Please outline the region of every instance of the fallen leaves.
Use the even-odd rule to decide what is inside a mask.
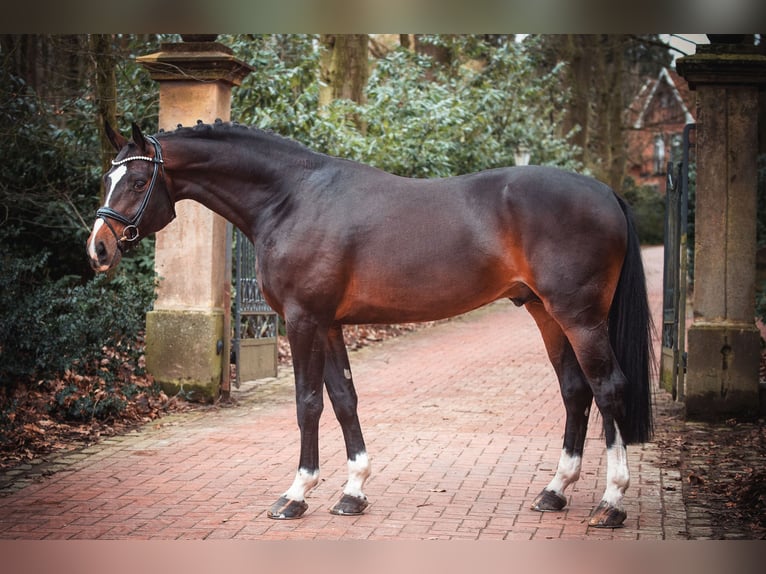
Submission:
[[[11,387],[5,385],[0,387],[0,469],[8,469],[54,452],[65,451],[88,445],[158,418],[166,412],[189,409],[189,405],[182,400],[168,397],[155,384],[151,376],[144,373],[142,365],[143,354],[136,359],[124,350],[104,349],[104,358],[91,368],[83,365],[75,365],[54,379],[38,381],[18,381]]]
[[[705,510],[712,522],[714,538],[729,538],[734,535],[751,539],[766,539],[766,462],[766,421],[747,422],[730,419],[721,423],[686,423],[682,460],[685,478],[684,497],[686,503]]]
[[[699,475],[693,472],[688,475],[687,479],[690,485],[701,485],[705,483],[705,480]]]

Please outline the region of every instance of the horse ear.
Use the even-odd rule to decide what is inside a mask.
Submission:
[[[132,122],[132,137],[134,142],[139,148],[142,154],[146,155],[146,140],[142,133],[140,128],[136,122]]]
[[[110,124],[105,120],[104,123],[104,127],[107,137],[117,152],[119,151],[128,143],[126,138],[125,138],[120,134],[114,131]]]

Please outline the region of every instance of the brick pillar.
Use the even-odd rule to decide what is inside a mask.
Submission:
[[[713,44],[699,47],[696,55],[680,59],[677,64],[680,73],[697,93],[698,108],[695,243],[694,320],[688,334],[688,357],[685,395],[687,415],[693,418],[712,418],[755,415],[759,410],[759,383],[760,336],[754,322],[757,180],[758,119],[758,91],[766,82],[766,54],[758,53],[755,46]]]
[[[147,369],[167,392],[175,393],[182,389],[196,400],[210,401],[218,396],[223,368],[228,368],[228,359],[221,351],[224,338],[224,297],[226,251],[225,220],[196,202],[182,201],[176,205],[177,218],[156,236],[155,269],[160,279],[154,310],[147,314],[146,339],[146,357]],[[231,89],[240,83],[252,68],[235,58],[228,47],[212,41],[216,36],[207,36],[190,42],[162,44],[160,52],[137,58],[160,85],[159,128],[171,131],[179,124],[192,127],[199,120],[210,123],[219,118],[225,121],[230,119]]]

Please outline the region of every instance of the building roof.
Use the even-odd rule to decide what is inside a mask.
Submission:
[[[664,67],[656,78],[648,80],[642,87],[628,110],[629,114],[630,124],[634,129],[640,130],[645,127],[647,113],[657,94],[663,86],[667,86],[675,101],[682,112],[686,123],[694,123],[694,117],[691,111],[694,107],[694,97],[685,80],[673,70]]]

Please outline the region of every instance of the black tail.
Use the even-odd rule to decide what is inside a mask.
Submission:
[[[654,357],[652,342],[653,325],[648,302],[646,284],[639,241],[631,212],[624,200],[617,196],[626,218],[628,229],[628,239],[627,250],[618,284],[609,315],[609,325],[610,341],[619,364],[628,382],[625,398],[626,403],[625,418],[620,429],[624,444],[641,443],[651,440],[653,431],[652,408],[651,374]]]

